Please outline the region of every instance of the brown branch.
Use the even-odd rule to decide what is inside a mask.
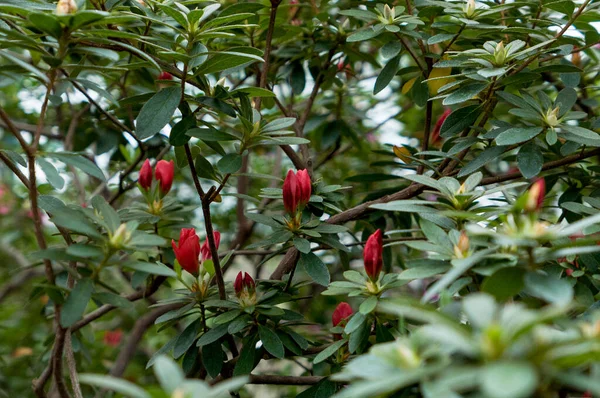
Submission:
[[[190,167],[190,171],[196,190],[201,200],[205,197],[205,194],[200,183],[198,176],[196,172],[194,162],[190,148],[187,142],[184,146],[185,151],[189,167]]]
[[[30,184],[28,179],[27,178],[13,162],[2,152],[0,152],[0,160],[2,160],[6,165],[21,181],[25,186],[25,187],[29,189]]]
[[[70,330],[68,330],[66,336],[65,346],[65,350],[67,361],[72,388],[74,392],[75,398],[83,398],[80,385],[76,367],[76,363],[72,347],[71,334]]]
[[[322,376],[293,376],[271,375],[261,375],[249,374],[249,384],[283,385],[294,385],[298,386],[303,385],[312,385],[316,384],[326,378]]]
[[[158,317],[170,311],[181,307],[185,304],[179,303],[174,303],[159,307],[147,313],[136,321],[124,345],[120,348],[119,353],[109,374],[116,377],[121,377],[124,373],[129,363],[133,357],[137,347],[146,331],[155,324],[154,323]]]

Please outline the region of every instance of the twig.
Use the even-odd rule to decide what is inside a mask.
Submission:
[[[68,329],[66,336],[65,347],[65,351],[67,360],[67,364],[69,371],[72,388],[74,392],[75,398],[83,398],[80,385],[76,367],[76,363],[73,352],[71,338],[71,333]]]
[[[2,152],[0,152],[0,160],[2,160],[6,165],[21,181],[25,186],[25,187],[29,189],[30,184],[28,179],[13,162]]]
[[[279,385],[313,385],[318,383],[326,377],[320,376],[293,376],[271,375],[259,375],[249,374],[249,384],[256,384]]]

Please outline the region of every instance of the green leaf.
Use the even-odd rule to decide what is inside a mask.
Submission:
[[[361,304],[359,308],[360,313],[366,315],[372,312],[375,308],[377,306],[378,300],[376,296],[371,296],[361,303]]]
[[[175,343],[173,353],[173,358],[177,359],[186,353],[190,347],[194,344],[196,337],[202,326],[202,323],[200,319],[197,319],[189,324],[179,335]]]
[[[223,366],[223,361],[225,357],[220,342],[214,342],[216,343],[209,344],[202,347],[202,362],[206,369],[208,373],[212,378],[217,377],[221,370]]]
[[[55,167],[50,163],[43,158],[39,156],[36,160],[38,164],[44,173],[48,181],[54,188],[58,189],[62,189],[64,185],[64,181]]]
[[[480,115],[481,113],[481,107],[478,105],[470,105],[453,111],[446,119],[443,124],[440,131],[440,135],[447,138],[453,136],[467,128],[473,125]]]
[[[400,52],[402,48],[400,42],[392,40],[387,43],[381,48],[380,52],[381,56],[385,59],[390,59],[397,56]]]
[[[310,253],[311,249],[310,242],[306,239],[296,236],[295,236],[293,240],[293,242],[294,246],[302,253],[306,253],[304,254]]]
[[[119,217],[117,213],[103,197],[98,195],[93,197],[91,203],[95,210],[97,210],[104,220],[110,232],[115,232],[119,226],[121,222]]]
[[[16,55],[6,50],[0,51],[0,56],[2,56],[14,64],[30,72],[41,80],[45,83],[48,83],[48,77],[42,71],[21,59]]]
[[[482,390],[486,397],[493,398],[523,398],[530,397],[536,389],[538,381],[538,377],[536,369],[531,364],[523,362],[494,362],[485,367],[481,376]]]
[[[277,358],[283,358],[285,353],[284,347],[282,342],[278,335],[273,331],[269,328],[261,325],[259,325],[259,333],[260,339],[266,351]]]
[[[497,160],[500,155],[507,149],[503,146],[495,146],[486,149],[477,157],[462,168],[458,175],[459,178],[470,174],[476,171],[483,166],[493,160]]]
[[[541,127],[530,127],[526,128],[520,127],[515,127],[508,129],[501,133],[496,137],[496,141],[497,145],[511,145],[523,142],[530,140],[535,137],[542,132],[543,128]]]
[[[556,277],[535,272],[531,272],[525,275],[525,281],[526,291],[533,296],[554,304],[562,306],[566,306],[570,304],[573,299],[574,292],[572,287],[568,281]]]
[[[373,91],[374,96],[375,95],[382,91],[392,80],[398,71],[400,64],[400,56],[396,56],[391,59],[388,62],[377,77]]]
[[[196,126],[196,117],[193,115],[189,115],[181,120],[172,127],[169,137],[169,143],[174,146],[181,146],[190,141],[190,137],[187,133]]]
[[[266,124],[261,130],[263,133],[268,132],[272,132],[284,130],[289,127],[293,126],[296,121],[296,118],[290,117],[286,117],[284,118],[280,118],[272,121]]]
[[[359,328],[365,321],[366,320],[366,316],[362,312],[358,312],[353,315],[345,327],[344,330],[345,333],[349,334],[353,332]]]
[[[89,301],[90,301],[94,286],[92,279],[88,278],[80,279],[70,293],[66,301],[61,310],[60,317],[60,325],[65,328],[72,326],[77,320],[81,319]]]
[[[43,13],[31,13],[28,17],[29,21],[38,29],[56,38],[60,38],[62,35],[62,29],[60,24],[58,20],[55,15]]]
[[[242,166],[242,156],[236,153],[232,153],[224,156],[217,162],[217,168],[224,173],[234,173],[238,171]]]
[[[377,36],[382,32],[374,30],[372,27],[367,27],[367,28],[357,31],[353,33],[349,36],[347,37],[346,42],[350,43],[353,42],[358,42],[368,40]]]
[[[571,73],[582,72],[582,70],[577,67],[573,65],[565,64],[554,64],[552,65],[546,65],[536,69],[531,72],[536,73],[549,72],[562,73]]]
[[[178,106],[181,98],[181,87],[170,87],[161,90],[153,96],[149,101],[144,104],[136,120],[136,134],[138,138],[142,140],[152,136],[160,131],[170,120]]]
[[[258,340],[258,336],[254,334],[245,339],[238,361],[235,366],[234,371],[234,376],[248,374],[252,371],[255,366],[255,357],[257,353],[256,344]]]
[[[347,341],[347,339],[343,339],[335,342],[326,348],[322,351],[314,358],[313,363],[313,364],[317,364],[324,361],[338,351],[341,347],[345,345]]]
[[[209,74],[221,72],[230,69],[250,63],[257,62],[265,62],[262,58],[262,51],[251,47],[234,47],[225,52],[220,52],[212,56],[199,67],[198,68],[197,73],[202,74]]]
[[[46,153],[45,156],[51,157],[71,166],[79,169],[85,173],[102,181],[105,181],[105,177],[101,169],[93,162],[86,157],[82,155],[77,153],[67,152],[56,152],[52,153]]]
[[[178,364],[172,359],[164,355],[160,355],[155,361],[153,368],[155,375],[161,386],[167,393],[172,394],[180,386],[184,379],[184,375]]]
[[[517,156],[518,167],[524,177],[528,179],[533,177],[539,174],[542,168],[544,159],[542,152],[540,147],[533,142],[529,142],[520,148],[519,152]]]
[[[177,273],[172,269],[161,263],[143,262],[137,261],[124,264],[124,267],[128,268],[133,270],[155,275],[160,275],[170,277],[177,277]]]
[[[228,331],[228,324],[221,324],[209,330],[201,336],[197,343],[197,346],[202,346],[213,343],[218,340],[222,337],[226,335]]]
[[[325,264],[321,260],[318,256],[313,253],[301,253],[299,261],[298,266],[304,267],[309,276],[317,283],[323,286],[328,286],[330,281],[330,276],[329,271]]]
[[[525,287],[524,280],[525,271],[521,268],[510,267],[506,268],[503,268],[497,271],[493,274],[485,279],[482,284],[482,291],[491,294],[499,301],[505,301],[511,298],[520,292]]]
[[[462,103],[472,99],[475,96],[485,89],[489,85],[486,83],[472,83],[461,87],[452,93],[444,99],[442,103],[447,106]]]
[[[425,264],[416,267],[407,269],[401,272],[398,276],[398,280],[409,280],[429,278],[447,271],[451,266],[447,264]]]
[[[84,373],[79,375],[79,381],[83,384],[89,385],[104,389],[110,390],[131,398],[150,398],[150,395],[138,386],[128,381],[111,376],[96,374],[88,374]]]
[[[427,44],[431,45],[450,40],[454,38],[455,34],[438,34],[431,37],[427,40]]]

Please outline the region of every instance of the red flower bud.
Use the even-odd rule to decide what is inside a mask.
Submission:
[[[240,271],[237,276],[234,282],[234,290],[237,297],[242,300],[247,301],[248,304],[254,301],[256,297],[255,294],[255,282],[251,276],[247,272]]]
[[[123,333],[122,330],[118,329],[117,330],[111,331],[105,331],[104,338],[103,337],[104,344],[113,347],[115,347],[119,345],[121,341]]]
[[[351,306],[346,302],[341,302],[336,308],[333,313],[332,318],[332,323],[334,327],[339,325],[344,326],[347,320],[353,313]],[[342,325],[339,324],[342,323]]]
[[[286,212],[292,215],[296,213],[299,207],[302,208],[307,204],[310,198],[312,190],[310,176],[306,170],[299,170],[296,175],[293,170],[289,170],[284,182],[283,189],[283,199]]]
[[[545,195],[545,182],[544,178],[539,178],[533,183],[528,192],[525,205],[525,211],[530,212],[538,211],[542,208]]]
[[[571,276],[573,274],[574,270],[570,268],[567,268],[565,271],[565,272],[567,276]]]
[[[447,108],[444,112],[439,118],[436,123],[433,131],[431,135],[430,142],[431,144],[438,142],[440,139],[440,134],[441,128],[444,122],[448,116],[452,113],[451,109]]]
[[[304,206],[309,202],[312,192],[311,179],[306,169],[297,171],[297,177],[299,185],[300,194],[299,195],[299,202],[300,208]]]
[[[172,240],[172,247],[175,253],[176,258],[183,269],[192,274],[197,275],[199,268],[199,262],[200,246],[199,239],[193,228],[185,229],[186,228],[180,230],[180,238],[177,246],[174,240]]]
[[[174,164],[173,160],[168,162],[164,160],[160,160],[156,165],[156,169],[155,176],[159,183],[159,187],[160,191],[163,196],[167,194],[170,190],[173,182],[174,174]]]
[[[141,187],[146,191],[150,189],[152,182],[153,176],[153,172],[152,168],[148,159],[146,159],[141,168],[139,174],[138,181]]]
[[[164,71],[160,73],[158,77],[158,80],[173,80],[173,76],[168,72]]]
[[[378,229],[368,238],[363,251],[364,266],[367,274],[372,280],[376,280],[381,272],[383,264],[382,254],[383,250],[383,243],[382,232]]]
[[[201,260],[204,261],[210,259],[212,259],[212,255],[208,239],[206,239],[206,240],[203,244],[200,250],[201,256]],[[217,231],[213,231],[213,236],[215,241],[215,245],[218,250],[219,247],[221,234]]]

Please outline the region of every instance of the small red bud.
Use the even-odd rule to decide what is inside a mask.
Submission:
[[[142,188],[146,191],[150,189],[152,182],[153,176],[153,172],[152,168],[148,159],[146,159],[141,168],[139,173],[138,182]]]
[[[295,215],[299,208],[301,209],[309,202],[312,190],[310,176],[306,170],[300,170],[295,174],[293,170],[289,170],[285,179],[283,186],[283,199],[286,212],[291,215]]]
[[[347,320],[353,313],[351,306],[346,302],[341,302],[334,311],[332,315],[332,323],[334,327],[339,325],[344,326]]]
[[[197,275],[199,270],[199,262],[200,246],[199,239],[193,228],[187,229],[185,228],[180,230],[180,237],[178,245],[172,239],[172,247],[175,253],[177,259],[182,268],[193,275]]]
[[[173,75],[168,72],[164,71],[158,75],[158,80],[173,80]]]
[[[201,260],[204,261],[210,259],[212,259],[212,255],[208,239],[206,239],[201,248]],[[219,247],[221,234],[217,231],[214,231],[213,234],[216,248],[218,249]]]
[[[441,138],[440,136],[441,128],[447,117],[452,113],[451,109],[447,108],[444,112],[438,119],[436,122],[435,126],[430,138],[430,143],[434,144],[434,143],[438,142]]]
[[[170,190],[173,182],[174,174],[174,164],[173,160],[169,161],[161,160],[157,162],[155,176],[159,183],[159,190],[163,196],[167,194]]]
[[[113,347],[117,347],[120,343],[122,338],[123,333],[122,330],[118,329],[117,330],[111,331],[105,331],[103,340],[105,345]]]
[[[382,269],[383,263],[382,252],[383,254],[383,239],[381,230],[377,229],[368,239],[365,245],[363,252],[364,265],[367,275],[373,280],[377,279]]]
[[[254,302],[255,296],[255,282],[251,276],[247,272],[240,271],[236,277],[234,284],[234,289],[236,296],[240,299],[247,299]]]

